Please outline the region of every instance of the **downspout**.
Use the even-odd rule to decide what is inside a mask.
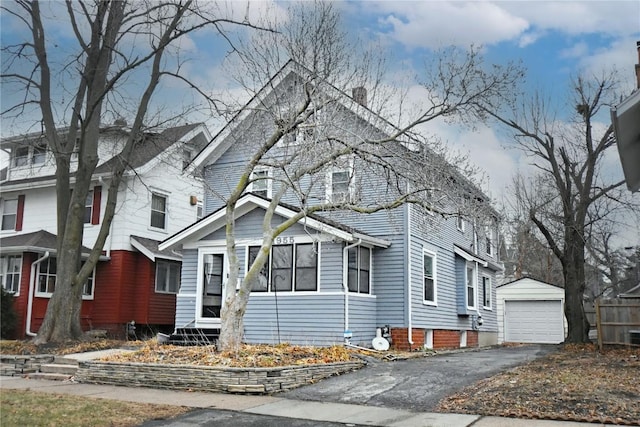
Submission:
[[[348,257],[347,252],[349,249],[359,245],[362,243],[362,239],[358,239],[356,242],[346,246],[343,249],[343,288],[345,296],[344,324],[344,328],[345,334],[349,329],[349,300],[348,277]],[[345,335],[345,343],[347,343],[348,339]]]
[[[407,312],[408,316],[408,323],[407,340],[411,349],[414,343],[412,337],[412,299],[411,276],[411,270],[412,266],[411,259],[411,207],[409,203],[406,203],[407,209],[407,237],[406,235],[407,247],[406,251],[407,257],[407,290],[408,308]]]
[[[28,300],[27,313],[26,326],[25,331],[26,335],[34,337],[38,334],[31,332],[31,322],[33,301],[36,276],[36,269],[37,265],[49,258],[51,252],[46,251],[43,256],[32,263],[31,268],[31,274],[29,286]]]

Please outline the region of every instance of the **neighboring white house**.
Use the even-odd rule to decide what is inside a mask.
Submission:
[[[178,291],[181,255],[178,251],[158,251],[158,242],[194,222],[201,216],[202,206],[203,180],[185,173],[184,167],[201,148],[209,142],[211,136],[203,124],[196,123],[145,133],[130,157],[118,191],[116,210],[100,261],[85,286],[81,314],[82,328],[104,329],[116,337],[124,333],[126,324],[133,320],[141,331],[143,326],[173,330],[176,295]],[[14,295],[14,308],[18,314],[19,320],[15,336],[19,338],[36,333],[42,323],[48,302],[55,289],[57,236],[55,160],[42,132],[0,139],[0,149],[9,153],[10,161],[8,167],[0,172],[0,285]],[[112,125],[101,128],[98,144],[99,163],[94,173],[85,206],[85,223],[83,235],[84,257],[94,244],[103,222],[109,185],[115,165],[121,161],[118,154],[131,131],[123,120]],[[77,166],[77,155],[72,153],[71,186],[75,183],[74,173]],[[60,137],[65,137],[65,129],[59,129]]]
[[[530,278],[526,277],[498,286],[496,292],[498,331],[498,343],[512,342],[557,344],[564,341],[567,331],[567,324],[564,314],[564,289],[554,285]]]

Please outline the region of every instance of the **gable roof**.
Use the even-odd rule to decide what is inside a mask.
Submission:
[[[268,95],[270,91],[292,74],[299,76],[312,76],[313,74],[309,69],[294,60],[290,60],[268,80],[235,115],[212,139],[210,143],[201,150],[189,166],[189,171],[202,166],[207,162],[212,163],[229,148],[230,143],[223,145],[224,141],[234,130],[259,104]],[[399,128],[367,107],[357,102],[350,96],[327,81],[323,80],[317,83],[323,92],[328,93],[346,108],[370,124],[388,135],[399,131]]]
[[[0,238],[0,253],[20,253],[27,252],[42,253],[49,252],[53,254],[57,253],[57,236],[45,230],[41,230],[34,232],[14,235]],[[83,245],[81,248],[82,256],[87,257],[91,250]],[[102,256],[99,259],[104,260],[109,258]]]
[[[182,254],[179,248],[174,249],[158,250],[159,241],[139,236],[131,235],[130,240],[131,245],[152,261],[155,262],[157,258],[178,261],[182,261]]]
[[[526,280],[530,280],[538,283],[555,287],[560,289],[564,289],[562,286],[555,284],[547,282],[528,276],[523,276],[519,278],[499,285],[496,287],[501,287],[514,284],[520,281]]]
[[[365,244],[385,248],[391,245],[389,241],[365,234],[353,228],[319,216],[311,214],[300,219],[298,223],[348,242],[356,242],[360,241]],[[166,250],[185,243],[197,241],[211,233],[225,226],[226,222],[226,205],[210,214],[158,244],[158,250]],[[267,209],[271,201],[252,193],[247,193],[237,201],[235,213],[236,219],[241,217],[257,208]],[[301,211],[298,208],[281,203],[276,207],[275,214],[289,219]]]

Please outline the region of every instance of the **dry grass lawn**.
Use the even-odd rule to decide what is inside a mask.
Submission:
[[[76,396],[64,395],[17,390],[8,390],[4,389],[0,395],[0,426],[5,427],[20,427],[24,426],[37,427],[41,426],[54,427],[65,427],[136,426],[147,421],[171,418],[187,412],[188,408],[176,406],[133,403]]]
[[[593,422],[640,426],[640,348],[613,349],[600,352],[592,345],[581,346],[567,345],[563,350],[479,382],[441,401],[438,408],[439,412],[448,412],[503,416],[519,418],[536,418]]]

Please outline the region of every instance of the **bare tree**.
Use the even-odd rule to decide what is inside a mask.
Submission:
[[[42,325],[36,338],[36,342],[59,341],[78,338],[81,334],[80,311],[83,284],[94,268],[103,248],[115,210],[118,189],[132,150],[145,139],[144,132],[151,119],[150,108],[162,78],[170,76],[186,79],[181,73],[180,40],[207,26],[220,31],[220,25],[231,21],[216,10],[213,3],[198,4],[192,0],[179,1],[72,1],[45,4],[57,10],[48,17],[39,1],[21,0],[2,4],[2,11],[27,28],[30,36],[25,42],[3,46],[3,84],[11,86],[23,95],[22,101],[2,111],[5,118],[33,117],[34,126],[40,125],[47,144],[55,157],[57,201],[57,283]],[[108,113],[120,114],[130,106],[133,122],[125,144],[120,152],[108,185],[108,197],[100,231],[88,259],[82,264],[80,257],[83,234],[83,212],[92,177],[98,163],[98,145],[101,123]],[[57,27],[69,29],[68,39],[60,40],[51,35]],[[72,154],[77,155],[77,168],[72,170]],[[60,51],[68,51],[69,57],[61,59]]]
[[[418,133],[418,126],[439,119],[478,118],[482,113],[477,104],[493,105],[507,93],[522,74],[518,66],[494,67],[487,71],[477,50],[463,52],[452,49],[443,51],[426,69],[423,88],[425,96],[421,105],[406,106],[407,98],[383,85],[383,63],[350,40],[340,27],[339,17],[332,4],[317,2],[290,5],[288,21],[278,31],[242,45],[229,70],[252,96],[252,101],[244,108],[229,108],[238,112],[228,126],[235,129],[222,144],[242,151],[249,161],[232,165],[240,174],[217,172],[218,165],[204,171],[216,176],[215,187],[208,188],[212,197],[218,197],[226,210],[226,250],[229,260],[229,283],[238,283],[240,263],[236,250],[237,242],[235,221],[238,203],[245,192],[270,187],[271,197],[263,218],[262,241],[238,287],[227,285],[221,316],[220,347],[226,350],[238,350],[243,334],[243,320],[251,290],[260,286],[260,277],[274,242],[279,235],[302,219],[319,215],[333,219],[393,210],[406,203],[415,203],[441,216],[462,215],[470,217],[489,210],[487,200],[473,183],[464,158],[454,158],[432,137],[425,137]],[[327,184],[332,196],[327,198],[324,186],[327,171],[335,165],[344,171],[340,183]],[[283,221],[277,221],[276,209],[281,201],[294,206],[296,214]],[[376,198],[362,197],[365,184],[381,189]],[[362,183],[359,178],[376,176],[375,182]],[[381,118],[393,115],[396,125]],[[262,168],[269,168],[271,173],[257,173]]]
[[[583,304],[586,282],[585,274],[586,250],[590,237],[590,232],[596,222],[614,220],[621,207],[630,207],[629,201],[622,189],[624,181],[611,177],[602,165],[608,152],[616,147],[612,126],[600,125],[596,117],[616,100],[617,79],[615,72],[588,79],[577,77],[571,84],[572,93],[567,102],[575,112],[571,123],[564,123],[558,120],[548,101],[539,95],[523,101],[514,111],[507,112],[486,108],[486,112],[513,133],[517,147],[525,153],[537,169],[538,174],[531,186],[521,185],[519,191],[530,220],[534,223],[561,264],[565,288],[565,313],[568,323],[568,342],[588,342],[589,325],[584,312]]]

